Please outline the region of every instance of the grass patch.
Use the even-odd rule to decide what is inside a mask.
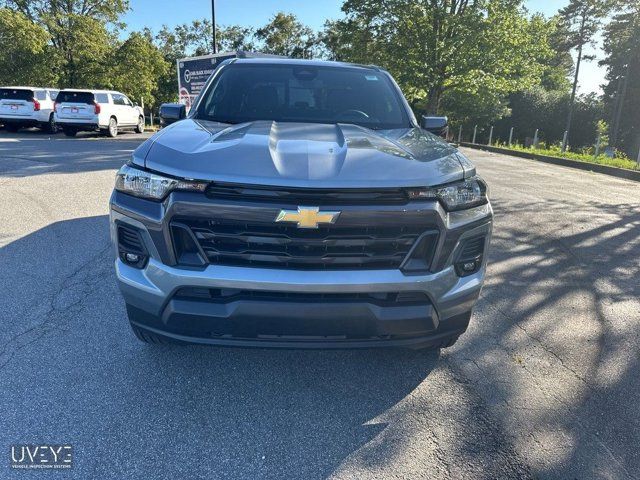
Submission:
[[[584,162],[597,164],[638,171],[640,166],[637,162],[627,157],[620,152],[616,152],[615,158],[611,158],[601,153],[597,158],[593,153],[565,151],[563,154],[559,146],[551,146],[544,148],[530,148],[517,144],[512,144],[511,148],[507,144],[495,143],[493,146],[510,150],[525,152],[554,157],[565,158]]]

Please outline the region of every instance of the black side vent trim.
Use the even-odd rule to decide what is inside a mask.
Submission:
[[[461,278],[475,273],[479,271],[482,265],[486,238],[485,235],[464,240],[462,247],[456,261],[455,266],[456,272]]]
[[[127,227],[121,225],[118,228],[118,241],[120,246],[124,247],[127,251],[134,252],[142,254],[146,252],[139,234],[137,230]]]
[[[484,235],[483,237],[478,237],[467,240],[464,242],[463,247],[460,253],[459,258],[462,260],[469,260],[473,259],[478,256],[482,255],[484,251],[485,239]]]
[[[139,231],[137,229],[127,226],[119,225],[117,226],[118,248],[118,255],[121,260],[128,265],[137,268],[144,268],[147,262],[149,256]]]

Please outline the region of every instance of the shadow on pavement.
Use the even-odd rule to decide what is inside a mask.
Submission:
[[[117,169],[129,160],[133,152],[149,135],[124,135],[115,139],[100,137],[96,134],[79,134],[77,138],[70,138],[58,133],[54,136],[35,130],[16,134],[0,134],[0,176],[15,177],[25,177],[49,173],[77,173]]]
[[[537,475],[544,478],[629,477],[640,470],[636,449],[640,418],[635,399],[640,397],[638,372],[640,206],[568,202],[521,203],[495,201],[496,225],[487,286],[470,330],[452,352],[396,351],[299,351],[142,345],[129,333],[124,306],[115,283],[106,216],[58,222],[0,248],[1,280],[0,305],[6,313],[0,322],[4,331],[0,367],[2,379],[0,429],[4,451],[14,442],[54,441],[74,443],[77,454],[76,478],[142,478],[153,472],[153,478],[205,478],[214,471],[228,477],[327,478],[348,461],[370,474],[397,462],[416,461],[406,470],[413,473],[438,466],[433,478],[456,478],[454,465],[482,465],[470,478],[528,478],[527,470],[506,470],[519,461],[508,445],[513,441]],[[506,224],[503,218],[521,215],[532,222]],[[534,222],[548,222],[548,217],[558,219],[551,232]],[[564,226],[566,212],[578,217]],[[525,433],[535,431],[540,443]]]
[[[467,375],[489,375],[493,380],[488,387],[480,386],[490,400],[503,407],[503,424],[520,429],[521,434],[534,431],[545,442],[520,445],[521,449],[530,451],[533,470],[543,478],[635,478],[640,472],[640,458],[635,454],[640,436],[640,414],[635,399],[640,398],[640,384],[637,379],[640,362],[638,356],[640,332],[640,204],[563,201],[538,202],[494,201],[496,215],[487,284],[478,307],[473,331],[452,354],[476,366],[465,369]]]
[[[439,352],[386,350],[380,351],[311,351],[217,348],[197,346],[152,346],[139,343],[129,330],[123,303],[116,286],[108,237],[108,216],[60,221],[0,248],[0,278],[6,287],[0,294],[0,306],[11,306],[0,322],[3,331],[0,373],[4,385],[0,398],[4,413],[0,419],[0,437],[7,452],[11,443],[52,440],[72,443],[77,454],[75,473],[80,478],[142,478],[154,471],[153,478],[164,478],[162,471],[176,472],[173,478],[205,478],[215,471],[231,477],[271,477],[324,478],[352,453],[375,439],[387,426],[387,420],[377,418],[411,395],[438,364]],[[385,456],[368,459],[374,465],[404,452],[403,435],[377,451]]]

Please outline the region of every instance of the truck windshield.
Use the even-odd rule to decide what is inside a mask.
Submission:
[[[225,67],[203,95],[193,118],[229,123],[240,123],[259,120],[270,120],[286,122],[339,123],[351,123],[374,129],[389,129],[410,127],[410,122],[399,93],[385,73],[373,69],[353,67],[275,65],[271,64],[233,64]]]

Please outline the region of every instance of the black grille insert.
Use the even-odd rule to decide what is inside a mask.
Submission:
[[[220,289],[201,287],[183,287],[175,293],[175,299],[192,300],[201,300],[216,303],[228,303],[236,301],[268,301],[314,303],[341,302],[363,302],[375,304],[381,306],[402,306],[430,304],[430,300],[425,293],[416,291],[400,292],[339,293],[304,293],[273,291],[267,291],[232,289]]]
[[[244,201],[272,202],[281,204],[302,205],[367,205],[378,204],[382,205],[407,203],[408,197],[405,191],[400,189],[322,189],[271,187],[235,184],[211,184],[205,192],[208,198],[231,199],[240,199]]]
[[[196,240],[210,263],[234,266],[247,266],[317,270],[352,269],[381,269],[398,268],[421,233],[425,231],[425,226],[363,226],[359,227],[335,225],[323,226],[317,229],[299,229],[294,225],[256,222],[249,224],[227,219],[222,220],[182,219],[176,218],[175,222],[190,228]]]

